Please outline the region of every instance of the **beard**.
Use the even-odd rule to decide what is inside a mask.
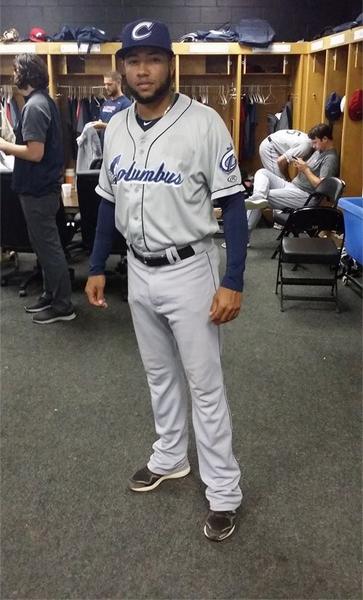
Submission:
[[[139,93],[136,89],[132,87],[127,83],[129,91],[138,104],[151,104],[158,100],[162,100],[169,92],[171,87],[172,79],[171,73],[169,73],[166,79],[160,85],[151,96],[145,97],[139,94]]]
[[[16,72],[13,77],[13,79],[14,83],[19,90],[26,90],[26,89],[28,85],[26,74],[21,72]]]

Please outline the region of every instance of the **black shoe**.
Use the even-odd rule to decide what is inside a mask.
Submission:
[[[235,529],[236,525],[237,511],[214,511],[210,510],[207,517],[204,528],[204,534],[209,540],[220,542],[232,535]]]
[[[34,304],[25,306],[24,308],[27,313],[37,313],[47,309],[51,307],[51,298],[43,296],[40,296],[36,302]]]
[[[47,309],[42,311],[38,314],[33,317],[33,322],[39,324],[48,324],[53,323],[59,321],[68,321],[72,320],[77,317],[73,307],[69,310],[64,312],[60,312],[51,307]]]
[[[128,484],[130,490],[138,492],[143,492],[150,491],[154,489],[163,481],[169,479],[174,479],[181,478],[189,474],[191,469],[189,465],[183,469],[177,470],[168,474],[164,474],[164,475],[152,473],[147,466],[140,470],[135,473],[131,479],[130,477]]]

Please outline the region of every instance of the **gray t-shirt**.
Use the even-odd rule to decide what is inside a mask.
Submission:
[[[24,142],[34,141],[38,142],[45,143],[51,119],[51,111],[47,98],[43,93],[35,92],[29,98],[24,106],[22,114],[22,135]]]
[[[339,158],[335,149],[331,149],[323,152],[316,150],[306,162],[313,174],[320,178],[335,176],[338,176],[339,172]],[[302,190],[310,193],[314,190],[314,186],[309,181],[304,173],[299,173],[292,181],[292,183]]]

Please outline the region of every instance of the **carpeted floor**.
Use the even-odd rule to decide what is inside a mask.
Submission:
[[[83,293],[87,259],[77,261],[74,299],[80,316],[75,321],[44,326],[33,325],[14,286],[2,288],[2,379],[1,384],[2,468],[1,599],[47,600],[136,599],[328,599],[355,600],[361,598],[362,539],[361,534],[361,299],[349,288],[340,286],[343,311],[338,315],[330,305],[291,302],[281,314],[274,287],[277,262],[270,260],[276,234],[273,229],[256,229],[248,255],[245,306],[238,320],[225,326],[224,365],[234,427],[234,448],[243,471],[244,500],[237,534],[221,545],[206,541],[201,530],[207,510],[192,438],[190,456],[193,473],[183,480],[165,482],[153,493],[135,495],[127,490],[127,478],[147,461],[154,435],[148,391],[126,303],[120,300],[119,282],[113,278],[108,287],[109,310],[99,311],[87,305]]]

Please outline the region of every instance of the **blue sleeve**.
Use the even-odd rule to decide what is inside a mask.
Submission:
[[[248,226],[244,198],[242,192],[235,193],[237,194],[218,199],[218,205],[222,210],[227,257],[226,272],[221,282],[221,286],[232,290],[239,291],[243,291],[243,273],[244,275],[248,238]]]
[[[94,243],[90,259],[89,275],[97,275],[104,274],[106,261],[111,252],[114,233],[116,228],[115,225],[115,204],[102,198],[98,211],[97,225]]]

